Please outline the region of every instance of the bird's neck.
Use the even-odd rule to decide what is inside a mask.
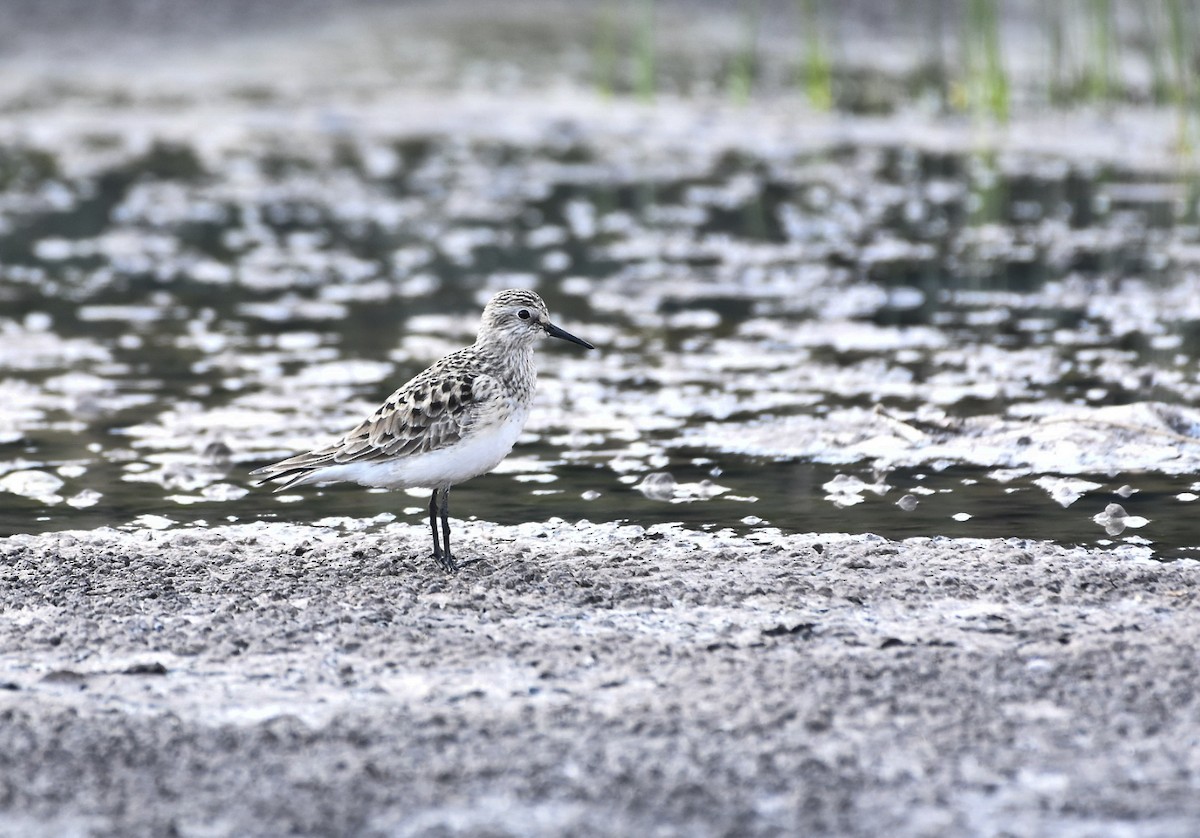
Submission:
[[[533,343],[521,342],[481,341],[476,344],[481,356],[484,360],[487,373],[501,380],[513,391],[532,390],[536,382],[536,367]]]

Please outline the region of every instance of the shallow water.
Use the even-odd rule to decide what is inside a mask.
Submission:
[[[454,490],[452,514],[510,523],[554,517],[737,529],[1053,539],[1068,544],[1128,545],[1161,558],[1195,555],[1200,419],[1190,408],[1200,394],[1200,286],[1195,184],[1176,174],[1025,152],[983,154],[876,141],[738,148],[644,134],[634,145],[568,121],[545,121],[523,141],[365,132],[339,127],[304,132],[252,131],[219,145],[153,141],[118,124],[110,133],[68,129],[44,144],[11,141],[0,150],[5,191],[0,223],[0,534],[82,527],[381,517],[424,523],[422,493],[378,493],[347,486],[274,494],[249,484],[250,468],[344,432],[396,386],[443,352],[471,341],[480,306],[499,287],[536,287],[559,324],[598,345],[596,353],[552,341],[540,350],[543,374],[536,411],[513,456],[495,473]],[[1116,533],[1094,518],[1115,502],[1129,514]]]

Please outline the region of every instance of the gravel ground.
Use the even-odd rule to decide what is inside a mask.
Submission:
[[[400,525],[360,531],[272,524],[154,532],[85,531],[0,539],[0,835],[732,835],[1193,835],[1200,831],[1200,708],[1194,640],[1200,628],[1194,600],[1200,565],[1187,559],[1168,564],[1041,543],[732,534],[555,522],[506,528],[475,521],[457,528],[463,571],[448,578],[428,559],[425,529]]]

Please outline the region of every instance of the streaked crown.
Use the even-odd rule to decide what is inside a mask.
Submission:
[[[545,335],[545,327],[549,320],[547,307],[540,297],[532,291],[523,289],[510,289],[498,292],[488,303],[483,312],[479,336],[480,341],[497,339],[512,342],[531,342],[536,338]]]

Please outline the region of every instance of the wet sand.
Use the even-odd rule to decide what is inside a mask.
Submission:
[[[463,571],[448,578],[428,558],[425,528],[396,524],[369,531],[276,524],[164,531],[97,530],[0,539],[0,835],[559,835],[563,834],[758,835],[1192,835],[1200,826],[1195,593],[1200,565],[1018,541],[885,540],[872,536],[737,534],[555,522],[507,528],[475,521],[456,526]]]

